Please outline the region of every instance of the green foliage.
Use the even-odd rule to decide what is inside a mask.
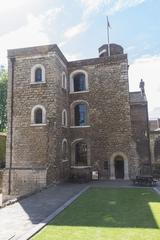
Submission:
[[[5,160],[6,146],[6,136],[4,135],[0,135],[0,168],[4,168],[5,166]]]
[[[0,132],[1,132],[5,131],[7,123],[7,112],[6,108],[7,92],[7,85],[8,75],[6,70],[4,69],[3,68],[0,72]]]
[[[160,196],[151,189],[139,188],[92,188],[80,197],[60,214],[32,239],[37,240],[77,240],[142,240],[156,240],[160,239]]]

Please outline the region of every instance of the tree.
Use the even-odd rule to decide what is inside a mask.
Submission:
[[[7,111],[6,107],[7,95],[7,84],[8,76],[7,71],[3,68],[1,68],[0,73],[0,132],[2,132],[6,129],[7,121]]]

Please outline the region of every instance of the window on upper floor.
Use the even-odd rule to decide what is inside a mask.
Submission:
[[[34,116],[35,124],[39,124],[42,123],[42,113],[43,115],[42,110],[41,108],[37,108],[34,113]]]
[[[37,68],[35,71],[35,82],[42,82],[42,69],[41,68]]]
[[[62,74],[62,87],[63,89],[67,89],[67,82],[66,73],[64,71]]]
[[[82,70],[77,70],[73,72],[72,72],[70,76],[70,92],[72,93],[76,92],[74,93],[79,92],[84,92],[88,91],[88,75],[86,71]]]
[[[83,91],[87,90],[86,89],[85,76],[83,73],[78,73],[80,74],[76,74],[74,77],[74,92]]]
[[[62,112],[62,126],[67,127],[67,112],[65,108]]]
[[[86,125],[87,121],[87,109],[86,104],[80,103],[81,104],[77,104],[75,107],[74,112],[75,116],[74,114],[75,120],[75,126],[82,126]]]
[[[44,66],[40,64],[37,64],[33,66],[31,70],[31,83],[34,84],[45,83],[45,70]]]
[[[67,141],[66,139],[63,139],[62,144],[62,158],[63,160],[67,160],[67,154],[68,150]]]
[[[46,111],[44,107],[40,105],[35,105],[37,106],[33,107],[31,114],[31,123],[34,124],[38,125],[42,124],[46,124]]]

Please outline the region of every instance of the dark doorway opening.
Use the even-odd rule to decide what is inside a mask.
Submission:
[[[115,175],[116,179],[124,179],[124,162],[123,157],[119,156],[118,155],[115,159]]]

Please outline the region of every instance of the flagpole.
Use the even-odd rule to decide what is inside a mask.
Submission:
[[[110,26],[108,18],[108,15],[107,17],[107,33],[108,47],[108,55],[110,58],[110,44],[109,31]]]

